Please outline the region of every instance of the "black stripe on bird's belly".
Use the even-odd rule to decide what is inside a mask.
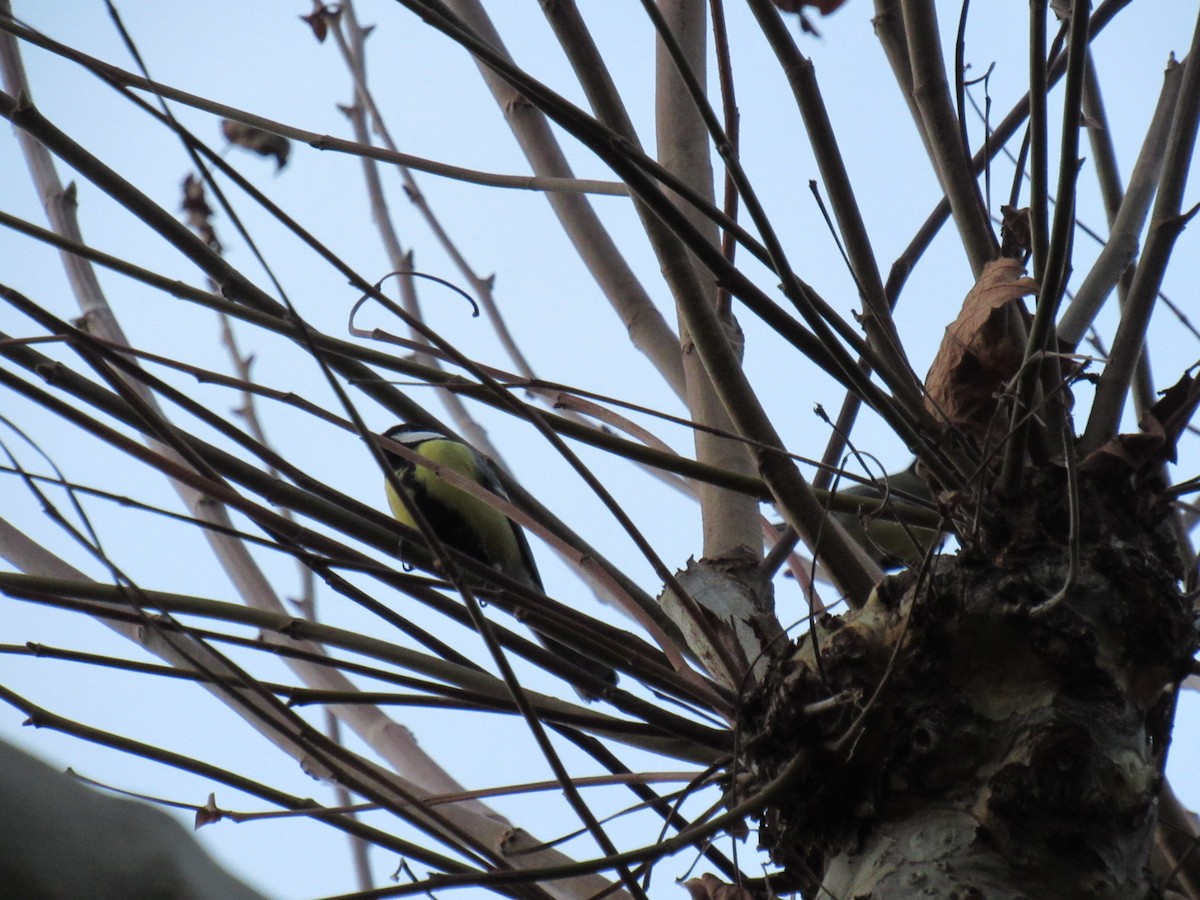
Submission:
[[[483,563],[494,567],[502,562],[490,557],[476,530],[470,526],[464,516],[429,492],[423,483],[417,480],[412,471],[399,473],[402,483],[438,539],[443,543]]]

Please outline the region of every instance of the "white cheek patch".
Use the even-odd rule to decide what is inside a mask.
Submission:
[[[383,435],[401,444],[414,449],[418,444],[431,440],[448,440],[445,435],[438,432],[425,430],[416,430],[412,431],[393,429]]]

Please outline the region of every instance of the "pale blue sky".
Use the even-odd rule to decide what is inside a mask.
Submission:
[[[496,275],[497,295],[512,328],[541,376],[680,413],[652,369],[628,348],[625,334],[537,194],[487,189],[418,174],[428,198],[479,273]],[[349,80],[332,45],[318,46],[299,19],[307,3],[162,3],[128,0],[117,4],[154,77],[167,84],[309,130],[347,136],[349,127],[335,105],[351,99]],[[884,273],[938,198],[936,183],[872,31],[870,3],[854,0],[820,25],[824,39],[799,38],[812,57]],[[67,664],[0,656],[0,681],[60,714],[187,752],[327,802],[330,794],[198,688]],[[360,20],[377,25],[370,43],[372,83],[403,151],[468,167],[519,174],[529,170],[467,56],[395,2],[357,2]],[[859,303],[807,188],[817,172],[786,85],[741,5],[729,3],[746,163],[800,274],[846,315]],[[45,115],[171,210],[189,165],[175,140],[74,64],[29,47],[24,51],[36,102]],[[390,269],[368,217],[358,159],[295,145],[290,166],[277,176],[268,161],[231,156],[242,171],[371,281]],[[1124,13],[1094,48],[1123,174],[1128,176],[1170,52],[1186,53],[1197,5],[1175,0],[1142,0]],[[234,870],[279,898],[308,898],[349,891],[353,886],[342,839],[315,824],[272,822],[204,828],[200,839]],[[235,594],[194,530],[100,504],[88,504],[108,551],[141,585],[234,600]],[[652,571],[570,471],[523,427],[489,411],[481,416],[516,473],[539,497],[656,593]],[[748,369],[791,450],[819,456],[826,430],[810,412],[815,403],[835,412],[842,393],[745,313]],[[461,715],[396,712],[466,785],[479,786],[545,778],[520,726],[484,717],[465,734]],[[105,273],[100,277],[134,344],[226,371],[214,316]],[[213,786],[54,734],[22,731],[17,712],[0,707],[0,734],[54,762],[115,786],[200,803]],[[918,370],[923,372],[971,280],[953,236],[944,234],[911,278],[896,319]],[[176,508],[169,487],[30,405],[6,396],[2,411],[49,449],[68,475]],[[239,198],[238,205],[301,312],[317,327],[345,337],[347,313],[357,296],[337,274]],[[652,147],[652,35],[637,2],[580,2],[648,147]],[[378,476],[356,442],[268,404],[263,412],[269,436],[306,468],[348,493],[383,506]],[[584,451],[670,566],[700,552],[698,518],[689,502],[628,467]],[[1024,76],[1025,4],[976,3],[966,54],[974,75],[996,62],[991,87],[996,119],[1012,105]],[[195,285],[199,273],[89,184],[78,185],[84,237],[102,249]],[[125,68],[132,68],[99,0],[63,0],[50,4],[15,0],[16,14],[57,39]],[[33,641],[121,655],[137,651],[90,620],[4,599],[0,643]],[[583,101],[534,3],[486,2],[515,59],[571,99]],[[0,278],[66,318],[77,315],[54,252],[0,229]],[[285,343],[241,330],[244,351],[256,354],[258,380],[335,406],[316,369]],[[483,362],[509,367],[488,329],[448,293],[422,288],[430,322]],[[668,295],[627,200],[598,197],[594,203],[660,307],[669,309]],[[74,564],[104,577],[43,515],[15,478],[0,479],[0,508]],[[1162,308],[1151,335],[1158,386],[1165,387],[1200,355],[1196,341]],[[0,132],[0,208],[39,223],[44,221],[14,138]],[[385,173],[394,216],[420,270],[459,280],[393,179]],[[1200,803],[1200,786],[1185,765],[1200,741],[1200,715],[1190,694],[1182,704],[1171,775],[1184,799]],[[1198,270],[1194,231],[1185,232],[1165,292],[1194,315]],[[572,827],[562,810],[520,798],[495,805],[547,837]],[[868,418],[855,438],[893,469],[908,462],[902,444]],[[575,598],[587,592],[545,547],[535,547],[551,595]],[[379,630],[379,625],[336,596],[322,594],[322,616],[339,625]],[[217,220],[230,261],[267,285],[223,216]],[[206,114],[176,106],[175,113],[202,137],[220,145],[218,123]],[[262,562],[282,594],[297,590],[291,562],[264,554]],[[785,623],[803,615],[795,585],[781,584],[777,603]],[[567,147],[581,177],[612,177],[568,139]],[[692,861],[681,858],[664,866],[653,896],[679,895],[669,880]],[[188,387],[219,412],[237,403],[224,388]],[[29,334],[32,327],[11,309],[1,308],[0,330]],[[217,787],[220,805],[257,810],[262,804]],[[1181,447],[1180,477],[1196,475],[1195,439]],[[993,197],[1007,194],[1012,165],[1002,160],[996,167]],[[1079,217],[1103,231],[1103,216],[1091,199],[1080,203]],[[959,3],[941,3],[943,39],[952,35]],[[661,435],[685,452],[690,442],[679,429],[655,425]],[[364,402],[367,421],[381,430],[393,423],[387,414]],[[267,679],[291,680],[284,668],[270,661],[257,670]],[[1080,175],[1086,197],[1095,197],[1092,169]],[[1095,252],[1079,235],[1079,269]],[[385,876],[396,861],[377,855],[376,875]],[[579,605],[602,616],[616,616],[583,597]],[[475,636],[451,631],[467,647]]]

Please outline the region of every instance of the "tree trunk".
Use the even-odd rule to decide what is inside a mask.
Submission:
[[[1082,477],[1078,492],[1080,556],[1072,576],[1066,479],[1060,472],[1042,472],[1016,502],[997,503],[963,553],[883,581],[863,610],[823,621],[776,663],[743,717],[746,769],[739,787],[752,790],[777,776],[801,752],[812,760],[762,814],[762,838],[807,897],[870,898],[1137,898],[1162,896],[1150,880],[1148,861],[1177,682],[1186,673],[1194,643],[1192,617],[1179,585],[1181,569],[1163,505],[1151,491],[1114,476]]]

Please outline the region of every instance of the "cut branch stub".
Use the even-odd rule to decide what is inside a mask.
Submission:
[[[729,674],[737,682],[745,682],[745,671],[753,672],[752,684],[764,673],[769,646],[781,635],[780,625],[772,613],[768,587],[754,585],[754,579],[746,577],[746,571],[757,561],[748,556],[740,566],[725,560],[689,560],[687,568],[676,575],[677,582],[692,598],[713,625],[711,632],[724,644],[724,657],[736,660],[744,666],[743,671]],[[711,674],[723,681],[722,651],[711,644],[673,592],[668,590],[660,598],[662,608],[679,627],[692,653]],[[726,687],[737,690],[746,685],[739,683],[727,683]]]
[[[934,416],[948,425],[975,436],[987,435],[989,429],[1006,424],[995,416],[997,396],[1018,371],[1024,357],[1024,347],[1017,339],[1013,321],[1028,322],[1029,316],[1021,297],[1038,292],[1038,283],[1025,275],[1023,266],[1016,259],[998,259],[987,264],[979,280],[966,297],[958,317],[947,329],[926,379],[926,406]]]

